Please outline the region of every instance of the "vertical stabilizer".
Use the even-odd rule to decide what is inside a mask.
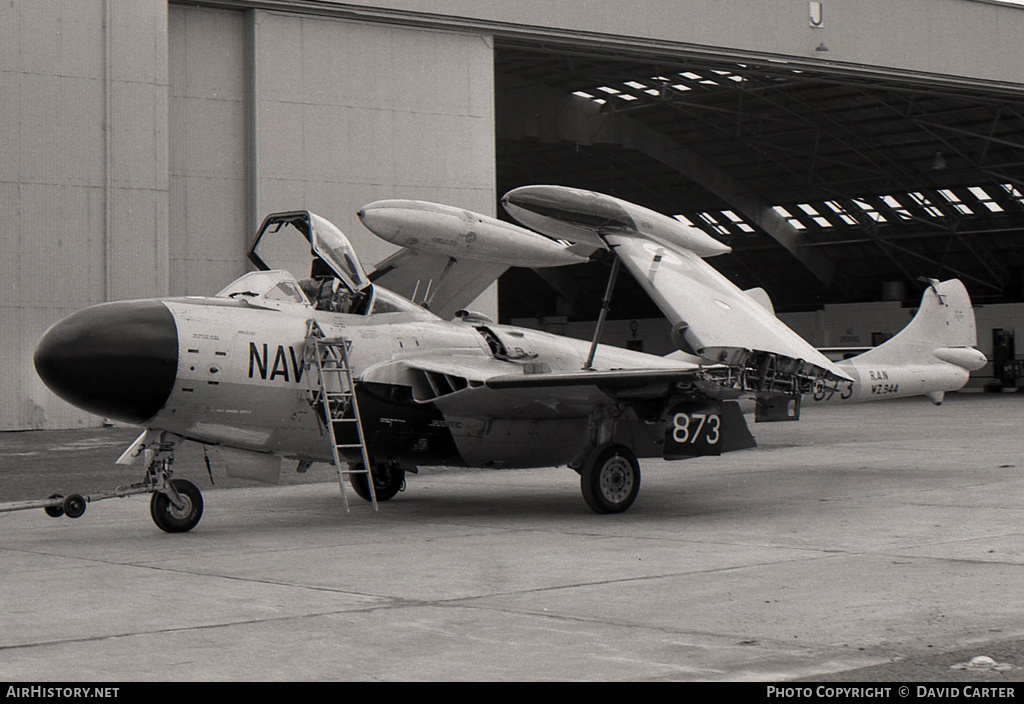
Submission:
[[[877,347],[849,360],[856,365],[873,364],[891,364],[902,365],[928,363],[943,361],[971,370],[979,369],[986,361],[984,355],[974,348],[977,343],[975,318],[970,298],[962,282],[956,279],[941,282],[933,280],[924,293],[918,312],[909,324],[894,337]]]

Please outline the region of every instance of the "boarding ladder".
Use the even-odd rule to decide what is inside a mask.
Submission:
[[[311,319],[306,344],[307,355],[312,356],[312,360],[306,362],[317,369],[316,387],[312,389],[310,403],[315,407],[320,404],[331,445],[333,458],[346,511],[350,511],[345,483],[346,476],[354,474],[366,474],[368,491],[374,510],[378,509],[369,457],[367,451],[349,359],[351,341],[343,337],[326,337],[317,322]],[[355,468],[343,459],[343,455],[349,454],[358,448],[363,463]]]

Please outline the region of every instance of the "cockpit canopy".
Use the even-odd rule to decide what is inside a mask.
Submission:
[[[338,228],[326,219],[308,211],[294,211],[270,214],[264,221],[248,254],[250,260],[260,271],[285,270],[295,276],[303,292],[318,309],[339,312],[362,314],[369,312],[373,295],[373,287],[361,265],[350,242]]]
[[[264,221],[248,255],[251,262],[261,271],[281,269],[291,272],[300,281],[307,277],[317,279],[336,278],[352,295],[364,292],[371,284],[349,240],[337,227],[327,220],[309,211],[296,211],[270,214]]]

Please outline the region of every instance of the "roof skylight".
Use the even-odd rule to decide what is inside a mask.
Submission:
[[[991,196],[982,188],[977,186],[967,188],[969,191],[992,212],[1003,212],[1003,208],[998,203],[994,202]]]
[[[729,235],[731,234],[727,227],[719,223],[719,221],[710,213],[704,212],[697,215],[711,226],[715,232],[721,235]]]
[[[863,224],[865,215],[877,223],[890,223],[892,216],[879,211],[878,200],[903,220],[923,219],[921,215],[912,214],[911,209],[932,218],[943,218],[951,215],[950,206],[963,215],[977,215],[979,205],[965,203],[953,189],[938,189],[933,192],[915,191],[858,198],[831,200],[812,203],[799,203],[791,206],[773,205],[772,210],[797,230],[807,230],[811,221],[824,230],[843,224],[854,228]],[[699,213],[697,226],[725,235],[738,229],[746,234],[758,231],[733,210],[721,210],[719,215],[712,212]],[[1004,207],[993,199],[989,192],[1003,192],[1024,207],[1024,189],[1005,183],[986,187],[976,186],[963,187],[992,213],[1004,213]],[[677,214],[677,219],[688,224],[694,223]]]
[[[917,192],[912,192],[908,194],[914,201],[918,205],[929,215],[933,217],[945,217],[945,214],[939,208],[935,207],[927,197],[923,193]]]
[[[1002,188],[1015,199],[1024,206],[1024,194],[1016,187],[1012,184],[1001,184]]]
[[[852,201],[863,211],[876,222],[887,222],[887,219],[880,213],[879,213],[875,207],[865,202],[856,199]]]
[[[970,207],[963,203],[959,197],[952,191],[948,189],[942,189],[938,191],[959,213],[970,215],[974,214]]]
[[[805,230],[806,226],[798,220],[794,218],[788,210],[782,206],[773,206],[773,210],[778,214],[787,219],[788,223],[797,230]]]
[[[880,199],[903,219],[908,220],[912,218],[911,214],[910,214],[896,198],[890,195],[881,195]]]
[[[847,225],[856,225],[857,223],[856,219],[850,215],[844,207],[835,201],[826,201],[825,205],[829,208]]]

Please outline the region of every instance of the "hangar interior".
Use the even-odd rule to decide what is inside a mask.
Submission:
[[[731,246],[734,254],[713,260],[714,265],[742,288],[765,288],[782,318],[819,347],[858,347],[878,344],[905,325],[929,278],[964,280],[978,309],[979,346],[997,365],[979,374],[992,389],[991,376],[1013,388],[1021,375],[1013,341],[1024,307],[999,305],[1024,301],[1024,139],[1024,92],[936,76],[902,77],[788,61],[726,61],[700,56],[624,55],[509,40],[495,45],[499,192],[530,183],[556,183],[605,192],[679,218]],[[605,261],[568,271],[512,269],[501,280],[499,302],[504,320],[585,336],[596,318],[610,265]],[[628,280],[619,284],[609,317],[630,322],[613,328],[617,341],[664,354],[667,326],[657,324],[658,310],[637,285]]]
[[[711,61],[695,57],[609,56],[585,51],[499,42],[495,50],[498,115],[498,191],[531,183],[565,183],[614,195],[675,216],[730,245],[736,254],[714,264],[745,287],[761,286],[772,293],[777,310],[797,310],[823,304],[897,298],[916,301],[920,277],[962,277],[977,303],[1021,302],[1024,291],[1021,229],[1024,223],[1024,91],[996,92],[932,78],[926,81],[829,71],[828,67],[794,68],[790,64]],[[515,299],[501,301],[515,318]]]
[[[259,220],[271,211],[309,208],[334,221],[352,238],[366,266],[387,256],[390,247],[363,230],[354,213],[367,201],[392,197],[432,200],[504,217],[499,196],[519,184],[552,183],[601,191],[688,221],[734,248],[712,263],[741,288],[764,287],[782,318],[817,345],[868,345],[901,328],[928,278],[962,278],[979,308],[979,348],[991,356],[995,331],[1024,331],[1024,93],[1016,40],[1024,29],[1024,9],[993,0],[909,0],[848,4],[781,0],[752,7],[737,1],[650,2],[638,10],[625,3],[485,3],[457,0],[432,10],[406,0],[221,0],[206,2],[55,0],[40,6],[17,0],[0,7],[0,67],[6,118],[17,138],[4,141],[0,201],[5,214],[3,281],[11,289],[0,314],[3,350],[15,369],[0,386],[0,429],[70,427],[97,423],[51,396],[32,371],[31,350],[47,326],[85,304],[136,297],[209,294],[246,270],[245,251]],[[561,270],[510,269],[481,305],[500,319],[589,337],[607,277],[607,260]],[[658,350],[660,313],[629,277],[620,277],[605,340]],[[875,318],[867,334],[824,335],[823,312],[848,333],[856,320]]]

